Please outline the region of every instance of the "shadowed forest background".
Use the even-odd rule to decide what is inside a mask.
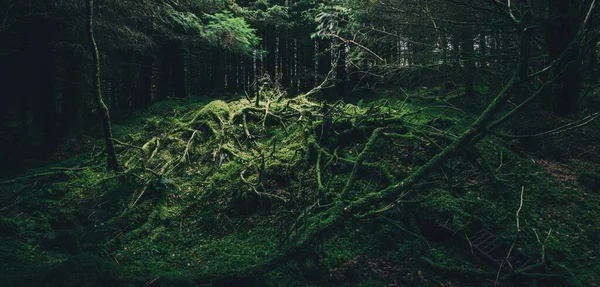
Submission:
[[[5,0],[0,7],[0,286],[587,286],[598,286],[600,279],[600,120],[600,50],[600,14],[597,0],[329,0],[243,1],[221,0],[148,0],[24,1]]]

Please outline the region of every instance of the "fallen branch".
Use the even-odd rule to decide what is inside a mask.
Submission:
[[[488,276],[490,277],[496,274],[493,273],[476,269],[456,267],[452,267],[433,262],[433,261],[425,257],[420,257],[421,261],[432,267],[442,271],[454,273],[452,274],[465,274],[481,276]]]
[[[523,198],[524,190],[524,186],[522,186],[522,189],[520,195],[520,204],[518,209],[516,213],[516,220],[517,232],[520,232],[521,230],[520,228],[519,215],[523,205]]]
[[[361,167],[368,153],[384,130],[384,128],[376,128],[373,132],[361,152],[358,156],[344,188],[342,190],[340,194],[341,199],[347,198],[351,188],[354,184],[359,170]]]
[[[312,89],[303,96],[308,97],[318,92],[323,89],[333,87],[333,85],[329,86],[325,86],[330,80],[333,74],[333,73],[336,69],[337,64],[334,64],[328,73],[323,81],[317,86]]]
[[[582,119],[562,126],[551,130],[535,134],[527,135],[511,135],[490,131],[491,134],[502,137],[507,138],[514,139],[531,138],[547,136],[555,135],[571,131],[577,129],[586,125],[590,123],[600,117],[600,111],[586,117]]]
[[[23,181],[29,180],[35,178],[41,177],[45,177],[59,175],[66,175],[66,171],[57,171],[53,172],[47,172],[30,175],[16,178],[9,180],[4,181],[0,181],[0,185],[11,184],[17,183]]]

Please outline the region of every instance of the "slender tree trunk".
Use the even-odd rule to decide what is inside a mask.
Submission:
[[[479,69],[483,69],[487,68],[488,44],[487,45],[486,33],[483,32],[479,34],[479,51],[478,55]]]
[[[546,45],[551,62],[556,59],[566,50],[568,45],[575,36],[578,30],[579,21],[578,8],[580,0],[551,0],[549,3],[549,13],[550,19],[546,27]],[[581,56],[578,49],[576,49],[568,56],[568,60],[564,66],[558,67],[553,72],[554,75],[559,75],[559,81],[560,85],[554,88],[548,104],[551,106],[555,114],[559,116],[579,116],[581,107],[581,96],[582,76],[580,71],[581,61]]]
[[[131,92],[134,91],[135,84],[134,81],[134,69],[133,64],[129,62],[135,61],[132,59],[126,62],[123,68],[120,69],[121,74],[120,81],[119,85],[116,90],[117,92],[112,94],[113,104],[114,105],[110,105],[110,103],[108,108],[114,111],[122,111],[131,109],[132,105],[131,106],[132,99]],[[111,95],[111,92],[104,90],[105,95]],[[107,100],[110,102],[110,99]]]
[[[135,92],[136,92],[136,97],[135,106],[138,108],[144,108],[148,107],[151,103],[152,84],[152,80],[153,58],[150,56],[144,56],[141,61],[141,65],[140,72]]]
[[[276,52],[276,30],[273,26],[266,29],[265,43],[266,51],[269,51],[265,58],[264,63],[265,67],[265,71],[270,77],[273,82],[275,82],[277,60],[275,50]]]
[[[600,37],[596,36],[595,38],[596,38],[593,42],[589,52],[589,67],[591,68],[592,76],[592,83],[597,83],[600,78],[600,69],[598,66],[598,46],[600,43]]]
[[[68,79],[62,81],[61,85],[63,101],[62,102],[62,124],[66,134],[79,134],[83,129],[84,125],[83,114],[85,103],[79,84],[81,81],[80,68],[81,70],[81,59],[79,55],[74,55],[67,60],[62,57],[60,59],[63,72],[63,79]]]
[[[442,66],[446,65],[448,61],[448,45],[449,47],[448,40],[448,36],[444,33],[442,33],[439,38],[441,51],[441,62]],[[398,61],[400,61],[400,53],[401,55],[399,44],[398,45]]]
[[[158,69],[158,79],[157,100],[163,100],[168,98],[173,95],[171,82],[172,68],[170,51],[168,48],[168,44],[163,44],[160,48],[160,63]]]
[[[307,37],[304,44],[304,63],[303,76],[301,82],[301,92],[305,92],[310,90],[314,85],[315,63],[315,41]]]
[[[461,57],[460,52],[460,44],[459,39],[456,33],[455,34],[450,37],[452,37],[451,42],[453,54],[454,58],[452,62],[454,67],[459,67],[460,65],[460,61]]]
[[[289,39],[288,35],[290,31],[286,28],[282,28],[280,31],[279,42],[279,49],[280,67],[281,87],[285,90],[290,90],[290,81],[289,64],[291,59],[290,54]]]
[[[185,79],[186,75],[185,66],[185,57],[182,43],[175,43],[169,48],[172,49],[172,77],[173,89],[172,87],[173,96],[178,98],[182,98],[186,96],[186,83]]]
[[[341,99],[345,98],[348,94],[348,86],[347,88],[348,81],[348,77],[346,69],[346,60],[347,56],[346,49],[346,45],[342,43],[338,46],[338,50],[336,62],[336,82],[335,86],[337,93],[337,97]]]
[[[468,98],[472,98],[474,95],[474,84],[475,68],[476,70],[474,59],[474,46],[473,35],[469,27],[466,27],[462,35],[461,44],[462,48],[463,72],[463,77],[465,88],[465,96]]]
[[[121,170],[118,161],[113,141],[109,111],[103,100],[101,93],[100,80],[100,65],[98,48],[94,37],[93,26],[93,14],[94,0],[88,0],[87,5],[88,5],[87,26],[89,38],[89,43],[93,60],[93,92],[94,98],[98,107],[98,112],[101,118],[105,140],[106,140],[106,148],[108,156],[108,168],[117,171]]]
[[[320,82],[326,78],[330,71],[332,67],[331,46],[331,41],[327,40],[320,40],[318,43],[318,64],[317,62],[318,68],[318,74],[319,78],[317,82]],[[322,92],[323,99],[332,99],[333,90],[332,88],[324,88]]]
[[[225,89],[226,64],[225,60],[225,54],[217,49],[214,49],[211,54],[211,65],[212,73],[211,82],[212,92],[223,92]]]

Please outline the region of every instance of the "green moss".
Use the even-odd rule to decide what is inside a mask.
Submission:
[[[580,259],[583,254],[593,254],[600,236],[595,226],[600,211],[598,195],[558,181],[537,163],[512,151],[507,143],[495,138],[486,138],[478,147],[490,168],[483,170],[477,158],[453,157],[443,167],[428,176],[401,198],[390,198],[381,204],[378,200],[398,191],[397,179],[407,178],[417,167],[409,157],[427,161],[433,156],[435,144],[423,142],[423,131],[434,127],[450,137],[461,132],[471,119],[456,110],[433,108],[417,100],[404,104],[402,100],[385,102],[377,100],[359,105],[340,104],[332,115],[335,135],[331,145],[319,144],[312,133],[321,120],[320,104],[300,97],[272,102],[265,121],[265,101],[258,107],[244,99],[201,101],[188,99],[161,102],[115,127],[116,138],[132,146],[119,145],[119,154],[127,169],[127,182],[122,182],[117,174],[105,172],[104,160],[96,150],[63,162],[32,171],[31,175],[51,171],[58,167],[78,168],[52,176],[0,186],[0,201],[7,207],[0,219],[0,234],[13,238],[5,242],[0,240],[3,261],[15,259],[17,267],[1,265],[9,273],[7,286],[23,286],[21,278],[45,268],[67,279],[48,279],[50,285],[104,284],[143,285],[157,278],[153,285],[189,286],[216,275],[229,275],[266,262],[282,254],[287,247],[300,245],[316,249],[324,266],[311,265],[299,259],[283,264],[257,283],[267,285],[305,286],[326,284],[323,278],[309,278],[310,271],[335,270],[352,263],[357,257],[382,258],[408,270],[429,269],[416,261],[422,256],[442,265],[477,269],[472,261],[450,244],[428,244],[420,234],[420,220],[449,220],[460,227],[477,222],[507,240],[515,239],[515,218],[521,187],[525,186],[524,205],[520,215],[524,232],[518,236],[518,247],[538,261],[542,250],[532,229],[542,236],[553,230],[545,246],[547,255],[579,272],[575,281],[591,280],[600,267]],[[382,126],[399,135],[376,141],[371,132]],[[507,181],[503,186],[489,180],[488,171]],[[353,201],[343,202],[337,195],[345,189]],[[388,281],[375,277],[359,284],[377,284]],[[587,181],[596,177],[581,173],[580,182],[589,187]],[[437,145],[444,146],[448,140],[432,136]],[[248,137],[241,116],[247,112]],[[353,211],[368,215],[353,221]],[[549,269],[560,273],[562,269],[553,264]],[[80,250],[96,254],[72,255]],[[394,225],[381,218],[393,218]],[[426,90],[432,96],[440,91]],[[364,118],[369,112],[378,116]],[[307,110],[300,118],[299,109]]]
[[[0,237],[0,268],[2,275],[0,278],[0,286],[42,286],[43,279],[43,275],[50,266],[64,260],[65,256],[59,253],[47,252],[40,250],[26,243],[5,237]]]
[[[192,123],[196,123],[200,121],[214,121],[225,120],[229,120],[231,115],[230,114],[231,112],[228,104],[221,100],[214,100],[209,103],[202,108],[198,112],[191,121]]]
[[[83,253],[83,254],[70,257],[66,261],[50,271],[46,280],[48,286],[74,286],[114,286],[118,284],[120,275],[115,265],[96,256],[88,253]]]

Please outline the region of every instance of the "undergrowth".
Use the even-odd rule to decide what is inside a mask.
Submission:
[[[343,225],[312,236],[315,221],[345,216],[335,203],[349,199],[358,200],[402,180],[460,134],[472,120],[467,113],[447,105],[431,106],[415,100],[378,100],[366,103],[320,103],[304,96],[288,98],[269,93],[260,98],[241,98],[207,101],[189,99],[164,101],[114,127],[122,173],[106,173],[100,143],[55,165],[32,170],[20,177],[0,183],[0,248],[2,252],[2,286],[46,285],[53,286],[80,286],[86,282],[96,286],[192,286],[214,283],[233,274],[246,274],[251,267],[257,267],[247,284],[282,286],[331,285],[380,286],[399,282],[409,285],[434,286],[463,286],[480,282],[509,282],[510,278],[485,264],[462,243],[432,233],[432,226],[440,222],[451,223],[459,233],[476,227],[487,228],[540,265],[532,274],[540,285],[555,274],[564,286],[593,286],[600,272],[598,257],[600,199],[593,170],[574,182],[562,181],[509,141],[489,137],[470,149],[461,152],[399,198],[345,221]],[[306,239],[310,247],[281,262],[273,259],[289,255],[287,248]],[[519,231],[515,221],[523,190]]]

